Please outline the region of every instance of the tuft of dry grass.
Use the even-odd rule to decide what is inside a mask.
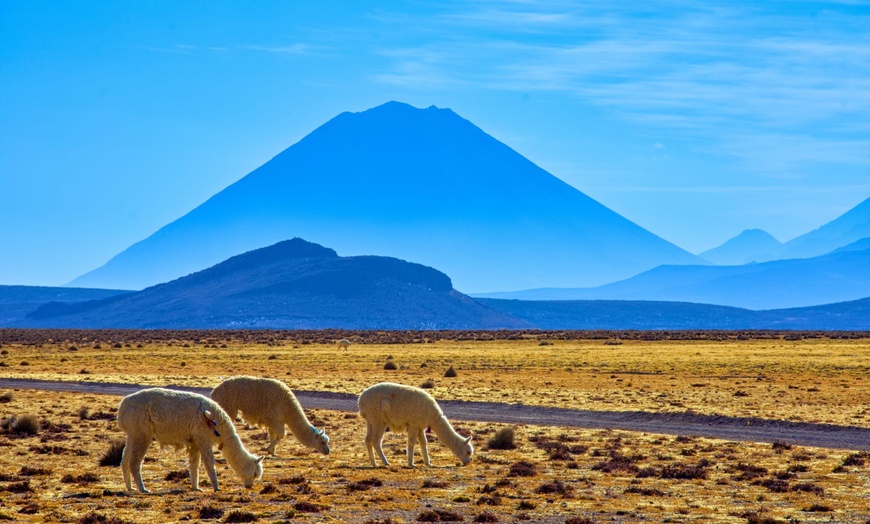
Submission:
[[[515,436],[515,429],[508,427],[499,430],[491,437],[487,441],[487,449],[492,450],[509,450],[516,449]]]

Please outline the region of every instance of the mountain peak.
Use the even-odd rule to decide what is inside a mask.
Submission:
[[[699,254],[703,258],[718,265],[740,265],[755,261],[765,260],[782,248],[782,244],[766,231],[759,229],[747,229],[719,246]]]
[[[334,247],[345,256],[377,253],[438,268],[450,275],[459,290],[480,291],[536,287],[600,285],[663,264],[699,263],[699,259],[621,216],[546,171],[451,110],[433,106],[423,109],[392,101],[359,113],[343,112],[181,218],[111,259],[106,265],[74,281],[77,286],[141,288],[197,271],[234,255],[292,237],[301,237]]]

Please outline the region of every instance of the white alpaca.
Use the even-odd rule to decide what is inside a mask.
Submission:
[[[367,426],[365,442],[372,467],[376,467],[373,449],[377,452],[384,465],[389,465],[382,449],[382,439],[387,428],[394,432],[406,430],[408,434],[407,456],[409,468],[414,466],[414,446],[419,441],[425,465],[430,466],[425,430],[430,427],[439,438],[465,466],[470,462],[473,451],[470,437],[464,438],[455,431],[432,396],[420,388],[384,382],[369,387],[360,394],[358,401],[360,415],[366,420]]]
[[[286,384],[278,380],[245,376],[240,376],[227,379],[213,389],[210,397],[223,408],[232,421],[240,410],[246,423],[267,428],[270,436],[270,443],[266,451],[274,457],[276,444],[285,437],[285,424],[301,444],[324,454],[330,454],[329,438],[322,429],[317,429],[310,423],[295,396]]]
[[[342,339],[337,342],[338,346],[344,350],[347,350],[349,346],[352,343],[348,340],[346,339]]]
[[[117,414],[117,426],[127,434],[121,467],[127,490],[132,490],[131,474],[140,492],[147,493],[141,475],[141,465],[153,439],[162,445],[172,445],[178,448],[186,448],[188,453],[190,478],[193,489],[199,491],[199,464],[201,458],[215,491],[219,490],[213,446],[218,444],[228,463],[247,488],[262,476],[262,458],[251,454],[245,449],[229,417],[215,402],[200,394],[151,387],[126,396],[120,403]]]

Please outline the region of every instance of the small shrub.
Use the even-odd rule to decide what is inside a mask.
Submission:
[[[15,434],[21,436],[31,436],[35,435],[39,432],[40,426],[38,419],[35,415],[23,415],[15,419],[10,426],[10,431]]]
[[[176,471],[171,471],[164,476],[164,480],[169,481],[183,481],[189,478],[189,470],[178,470]]]
[[[663,467],[659,474],[659,478],[670,479],[680,479],[684,480],[701,479],[708,479],[708,472],[703,461],[697,465],[683,465],[679,464],[673,465],[667,465]]]
[[[33,491],[30,485],[29,479],[24,481],[9,483],[3,490],[12,493],[27,493]]]
[[[477,505],[500,506],[502,503],[502,498],[497,495],[483,495],[479,497],[475,504]]]
[[[458,376],[458,374],[454,367],[451,364],[445,372],[444,375],[445,378],[454,378]]]
[[[496,432],[487,442],[488,449],[495,450],[509,450],[516,449],[515,438],[515,432],[513,428],[503,428]]]
[[[525,500],[521,500],[519,504],[518,505],[517,509],[521,511],[533,510],[537,507],[535,503],[531,501]]]
[[[114,517],[106,517],[106,516],[92,511],[81,518],[78,522],[78,524],[131,524],[130,522]]]
[[[833,508],[823,504],[815,503],[812,505],[803,511],[807,512],[834,512]]]
[[[348,487],[349,491],[365,491],[370,489],[373,487],[379,487],[383,486],[383,482],[379,479],[372,477],[373,478],[366,479],[351,483]]]
[[[637,494],[645,496],[668,496],[665,492],[655,488],[633,487],[635,486],[628,488],[623,493],[630,493]]]
[[[509,471],[508,476],[515,477],[532,477],[537,475],[536,466],[532,463],[525,461],[519,461],[519,462],[512,464]]]
[[[794,492],[802,492],[811,493],[820,496],[824,496],[824,488],[818,486],[811,482],[802,482],[791,486],[790,490]]]
[[[34,503],[28,503],[18,510],[18,514],[33,515],[39,512],[39,508],[38,504]]]
[[[228,514],[224,520],[225,523],[239,523],[254,522],[259,520],[255,514],[248,512],[237,510],[233,510]]]
[[[306,479],[300,475],[295,476],[287,478],[283,478],[278,481],[278,484],[288,484],[293,485],[307,483]]]
[[[565,524],[595,524],[595,521],[586,517],[571,517],[565,520]]]
[[[445,481],[440,479],[425,479],[422,485],[423,488],[445,488],[450,485]]]
[[[12,392],[6,392],[1,395],[0,396],[0,403],[8,403],[12,401],[13,397],[13,396]]]
[[[125,439],[115,439],[110,442],[109,447],[101,457],[98,463],[101,466],[109,466],[111,467],[120,466],[125,446]]]
[[[573,490],[572,486],[567,486],[559,480],[556,480],[542,484],[533,491],[538,494],[557,494],[565,496],[570,495]]]
[[[478,515],[473,519],[473,522],[484,523],[492,523],[499,522],[498,517],[492,513],[488,511],[484,511]]]
[[[207,505],[200,508],[199,513],[199,518],[203,520],[220,519],[225,513],[223,509]]]
[[[754,479],[768,474],[768,470],[764,467],[752,465],[741,462],[734,468],[742,473],[734,477],[734,480],[742,481]]]
[[[90,414],[90,408],[86,407],[87,406],[82,406],[78,411],[78,417],[82,420],[86,420],[89,418]]]
[[[641,458],[637,456],[627,456],[615,451],[611,451],[609,460],[593,465],[591,469],[608,473],[614,473],[618,472],[633,473],[637,473],[639,469],[635,462]]]
[[[274,484],[268,483],[264,485],[264,487],[260,490],[260,494],[270,494],[275,493],[280,491]]]
[[[18,474],[25,477],[34,476],[47,475],[51,473],[50,469],[35,467],[26,466],[22,466]]]
[[[755,481],[754,484],[762,486],[775,493],[784,493],[789,491],[790,489],[789,483],[787,481],[775,479],[762,479],[764,480]]]
[[[427,379],[427,380],[423,382],[420,386],[420,388],[425,389],[431,389],[435,387],[435,382],[431,379]]]
[[[856,466],[860,467],[865,465],[866,461],[870,458],[870,453],[866,452],[858,452],[850,455],[844,459],[842,465],[846,467],[851,466]]]
[[[328,508],[324,506],[320,505],[307,501],[299,501],[294,505],[294,509],[299,512],[306,513],[319,513]]]
[[[393,360],[387,360],[384,365],[383,369],[386,370],[396,370],[399,368]]]
[[[772,445],[772,449],[779,454],[786,450],[792,450],[792,445],[785,442],[779,441],[775,441]]]

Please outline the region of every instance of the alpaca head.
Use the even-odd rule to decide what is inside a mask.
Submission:
[[[473,446],[471,442],[472,437],[470,436],[465,439],[464,440],[462,445],[457,454],[458,457],[464,466],[470,463],[473,453]]]
[[[264,458],[263,456],[257,456],[255,461],[248,464],[241,476],[245,487],[249,489],[253,487],[254,482],[262,477],[263,471],[262,462]]]
[[[330,453],[329,442],[329,437],[325,433],[324,429],[317,429],[312,426],[311,429],[314,432],[315,436],[313,448],[318,452],[327,455]]]

